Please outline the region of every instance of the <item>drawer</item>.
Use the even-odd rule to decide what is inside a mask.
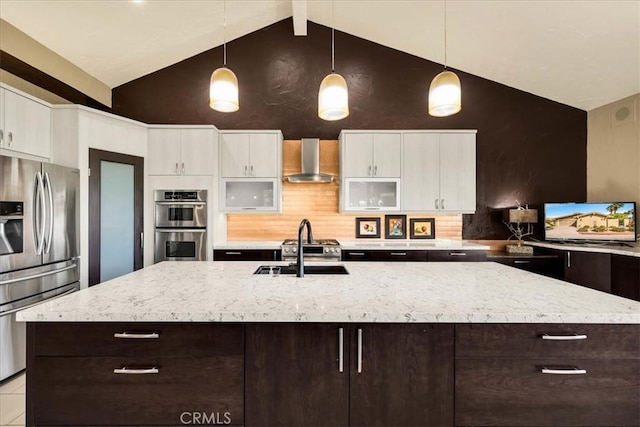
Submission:
[[[342,255],[342,261],[379,261],[392,262],[397,261],[402,262],[417,261],[421,261],[423,262],[427,260],[427,251],[419,250],[406,250],[401,249],[397,250],[368,250],[364,251],[358,250],[343,250]]]
[[[34,424],[65,426],[95,425],[97,419],[104,426],[136,425],[177,426],[193,417],[193,412],[205,413],[208,418],[214,417],[220,420],[220,424],[244,424],[243,356],[223,356],[207,358],[102,357],[84,358],[38,357],[29,369],[30,398],[33,403]],[[159,373],[139,374],[117,374],[113,371],[125,367],[140,369],[156,367]]]
[[[589,359],[466,359],[456,361],[455,386],[455,418],[457,426],[582,426],[640,426],[640,360]],[[540,371],[544,367],[551,369],[564,369],[572,367],[587,370],[585,375],[562,375],[544,374]]]
[[[468,261],[473,262],[482,261],[486,261],[486,251],[482,250],[433,250],[428,252],[428,260],[431,261],[445,262],[450,261]]]
[[[558,357],[596,358],[640,358],[640,325],[601,325],[579,324],[464,324],[456,326],[456,358],[500,357],[505,358]],[[582,336],[586,336],[586,339],[578,339]]]
[[[206,323],[191,323],[184,324],[166,323],[43,323],[35,322],[34,356],[126,356],[149,355],[167,357],[180,357],[191,356],[198,357],[222,355],[243,355],[243,325],[225,325]]]
[[[253,250],[214,250],[214,255],[213,260],[216,261],[277,261],[281,260],[281,250]]]
[[[487,257],[487,260],[506,265],[523,270],[557,278],[561,278],[562,275],[558,273],[559,271],[559,262],[558,258],[542,257],[524,257],[520,258],[504,257]]]

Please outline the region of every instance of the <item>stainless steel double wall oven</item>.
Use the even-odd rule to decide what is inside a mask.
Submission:
[[[207,190],[157,190],[154,192],[155,206],[155,262],[166,261],[206,261],[207,223]]]
[[[26,344],[25,323],[15,321],[15,312],[79,290],[79,170],[50,164],[4,156],[0,156],[0,381],[25,368]]]

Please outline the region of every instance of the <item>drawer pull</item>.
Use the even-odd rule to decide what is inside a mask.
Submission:
[[[587,335],[581,334],[582,335],[577,334],[565,335],[552,335],[544,334],[540,337],[544,340],[560,341],[564,341],[581,340],[587,339]]]
[[[358,328],[357,331],[357,373],[362,373],[363,357],[363,332],[362,328]]]
[[[543,374],[560,375],[584,375],[587,373],[586,370],[577,368],[576,367],[560,368],[548,369],[550,368],[543,367],[541,371]]]
[[[466,256],[467,254],[463,252],[450,252],[449,255],[452,256]]]
[[[362,252],[350,252],[349,255],[356,256],[363,256],[366,254]]]
[[[530,262],[531,261],[523,260],[514,260],[514,264],[529,264]]]
[[[340,327],[342,328],[338,328],[339,350],[339,358],[338,356],[339,366],[338,370],[341,374],[344,370],[344,328]]]
[[[405,256],[407,255],[406,252],[394,252],[389,255],[393,256]]]
[[[230,252],[228,251],[224,253],[227,255],[242,255],[242,252]]]
[[[158,374],[160,369],[156,367],[142,368],[130,368],[125,366],[123,367],[114,369],[113,372],[115,374],[131,374],[135,375],[148,374]]]
[[[159,337],[159,333],[155,332],[145,333],[136,333],[126,332],[123,332],[119,333],[114,333],[114,337],[116,338],[135,339],[158,339]]]

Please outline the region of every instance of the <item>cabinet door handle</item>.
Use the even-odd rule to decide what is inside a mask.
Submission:
[[[179,174],[179,164],[177,161],[175,164],[175,174]]]
[[[530,262],[531,261],[523,260],[514,260],[514,264],[529,264]]]
[[[181,172],[184,176],[185,172],[185,166],[183,161],[181,164]]]
[[[588,372],[586,370],[575,367],[559,368],[552,369],[545,367],[541,368],[541,373],[545,374],[560,375],[584,375]]]
[[[248,172],[248,167],[249,166],[245,165],[244,170],[244,176],[247,176]]]
[[[140,235],[140,248],[144,248],[144,232],[141,232]]]
[[[393,252],[389,255],[394,256],[405,256],[407,255],[406,252]]]
[[[443,210],[445,209],[444,200],[446,199],[441,199],[440,206],[441,204],[441,209]]]
[[[439,203],[438,205],[439,199],[435,199],[435,209],[439,209]]]
[[[114,333],[114,337],[116,338],[131,339],[158,339],[159,337],[159,333],[155,332],[136,333],[128,332],[124,332]]]
[[[581,334],[559,335],[552,335],[545,334],[541,335],[542,340],[561,341],[583,340],[587,339],[587,335],[585,334]]]
[[[1,128],[0,130],[0,146],[1,148],[4,144],[4,132]]]
[[[357,373],[362,373],[362,363],[363,343],[363,332],[362,328],[358,328],[357,333]]]
[[[242,255],[242,252],[234,251],[230,252],[228,251],[224,253],[227,255]]]
[[[368,168],[368,176],[372,176],[372,167],[371,164]]]
[[[9,132],[8,135],[8,147],[12,147],[13,143],[13,137],[12,132]]]
[[[357,256],[363,256],[366,254],[362,252],[351,252],[349,253],[348,254],[348,255]]]
[[[571,266],[571,252],[567,252],[567,267],[570,268]]]
[[[378,168],[376,164],[374,167],[374,176],[377,176],[377,172]]]
[[[338,360],[338,370],[341,374],[344,370],[344,328],[340,327],[339,329],[338,327],[338,341],[339,339],[338,346],[338,353],[339,351]]]
[[[125,366],[123,367],[114,369],[113,372],[115,374],[158,374],[160,369],[154,366],[146,368],[130,368]]]
[[[252,164],[250,167],[250,171],[249,175],[252,176],[254,175],[254,167]]]

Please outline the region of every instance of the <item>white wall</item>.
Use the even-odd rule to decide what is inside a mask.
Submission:
[[[636,94],[588,112],[587,174],[587,197],[589,201],[636,201],[640,206],[640,94]]]

